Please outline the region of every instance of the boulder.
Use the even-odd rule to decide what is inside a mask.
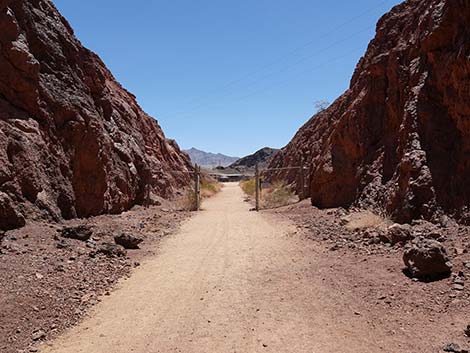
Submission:
[[[392,245],[394,245],[398,243],[404,243],[412,239],[413,237],[412,229],[410,225],[408,224],[399,224],[395,223],[387,228],[386,237]]]
[[[23,227],[26,223],[24,216],[18,211],[13,202],[11,198],[6,194],[0,191],[0,229],[7,230],[16,228]]]
[[[70,227],[66,227],[61,230],[60,231],[61,235],[63,238],[74,239],[82,241],[86,241],[90,239],[93,232],[90,226],[84,225],[78,225],[80,226]]]
[[[449,275],[451,273],[452,265],[447,255],[446,250],[442,244],[434,240],[418,237],[406,246],[404,251],[403,260],[409,275],[415,278],[437,278]]]
[[[143,240],[142,238],[128,233],[122,233],[113,237],[116,244],[123,246],[126,249],[138,249],[140,244]]]

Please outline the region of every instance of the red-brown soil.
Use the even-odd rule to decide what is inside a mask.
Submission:
[[[348,212],[341,208],[324,210],[309,206],[308,200],[298,204],[270,211],[278,217],[287,218],[297,226],[296,236],[305,237],[315,243],[319,253],[312,254],[317,265],[316,276],[321,276],[325,286],[329,288],[326,295],[331,296],[333,302],[344,306],[344,310],[357,311],[357,315],[366,318],[372,327],[389,327],[389,335],[402,343],[402,352],[440,352],[447,343],[457,343],[463,349],[470,349],[470,337],[465,335],[465,329],[470,323],[468,313],[470,309],[470,227],[451,222],[445,226],[438,226],[423,222],[418,222],[412,227],[414,231],[426,233],[432,230],[442,235],[445,239],[443,243],[449,254],[454,266],[452,275],[448,278],[437,281],[425,282],[411,279],[404,274],[403,245],[397,244],[371,243],[368,234],[376,229],[372,228],[355,231],[349,230],[344,226],[344,220],[349,215],[363,211],[355,210]],[[454,277],[460,273],[465,283],[463,291],[454,289]],[[378,347],[377,351],[388,352],[387,347]]]
[[[79,321],[91,306],[98,303],[101,299],[121,277],[128,275],[132,267],[139,266],[139,261],[144,257],[155,253],[160,239],[175,231],[181,222],[188,217],[188,213],[160,207],[145,208],[137,206],[130,211],[117,215],[103,215],[84,220],[75,220],[54,224],[31,222],[25,227],[7,232],[0,244],[0,349],[1,353],[15,353],[23,349],[35,351],[34,347],[41,341],[55,337]],[[113,236],[125,232],[142,237],[143,241],[138,250],[128,250],[126,257],[109,257],[101,254],[93,255],[104,243],[114,243]],[[85,224],[92,227],[93,233],[90,242],[62,238],[58,231],[64,227]]]

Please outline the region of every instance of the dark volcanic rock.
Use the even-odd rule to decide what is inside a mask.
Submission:
[[[158,124],[139,107],[134,96],[125,90],[114,78],[99,58],[80,44],[67,21],[62,17],[50,0],[2,0],[0,4],[0,228],[7,229],[25,225],[25,218],[46,218],[58,220],[62,218],[86,217],[104,213],[117,213],[144,202],[149,192],[164,197],[171,197],[177,189],[189,182],[189,174],[171,172],[191,169],[187,155],[181,152],[174,141],[167,140]]]
[[[60,231],[63,238],[74,239],[82,241],[86,241],[90,239],[91,235],[93,234],[92,228],[86,225],[79,225],[81,226],[71,227],[66,227],[64,228]]]
[[[96,256],[98,254],[102,254],[112,258],[113,257],[122,257],[126,256],[127,253],[125,249],[120,245],[109,243],[102,243],[104,244],[100,244],[97,248],[96,251],[91,252],[90,255],[92,257]]]
[[[238,160],[232,164],[228,167],[229,169],[244,170],[251,170],[255,168],[256,164],[258,164],[260,168],[265,168],[270,162],[272,158],[279,150],[267,147],[265,147],[255,152],[254,154],[246,156]]]
[[[406,267],[410,275],[417,278],[429,277],[430,278],[444,276],[450,274],[452,267],[451,263],[442,244],[434,240],[426,239],[422,237],[418,237],[411,243],[406,246],[403,258]]]
[[[138,249],[139,245],[143,240],[143,239],[137,236],[127,233],[122,233],[122,234],[114,236],[114,240],[117,244],[122,246],[126,249]]]
[[[434,221],[441,210],[467,220],[470,200],[470,67],[470,2],[450,0],[409,0],[395,7],[378,22],[376,36],[371,42],[365,55],[358,64],[348,90],[326,110],[317,114],[301,128],[294,138],[272,161],[271,167],[295,166],[302,155],[310,165],[309,177],[310,183],[309,192],[314,206],[325,207],[347,206],[354,205],[384,208],[396,221],[405,222],[422,217]],[[296,183],[297,171],[275,174]]]

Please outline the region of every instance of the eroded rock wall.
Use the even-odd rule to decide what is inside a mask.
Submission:
[[[299,131],[290,143],[276,156],[271,165],[276,167],[294,165],[302,155],[311,166],[309,172],[309,192],[314,206],[329,207],[357,205],[382,209],[396,220],[404,222],[419,218],[436,219],[441,213],[448,213],[464,221],[469,221],[470,193],[470,2],[465,0],[409,0],[395,7],[378,22],[376,35],[358,64],[348,90],[326,110],[312,117]],[[295,182],[295,172],[275,175]]]
[[[117,82],[98,56],[83,47],[74,35],[72,28],[60,14],[50,0],[0,0],[0,229],[22,226],[26,219],[41,218],[59,219],[90,216],[105,213],[118,213],[144,201],[147,194],[147,185],[151,185],[152,194],[168,198],[189,182],[189,175],[172,171],[188,171],[191,167],[187,155],[181,152],[174,141],[167,140],[158,124],[139,107],[134,96],[128,92]]]

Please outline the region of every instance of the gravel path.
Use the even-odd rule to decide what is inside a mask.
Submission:
[[[189,353],[266,352],[326,353],[331,352],[399,352],[413,351],[412,347],[403,347],[397,338],[387,333],[388,327],[378,327],[359,312],[355,312],[359,300],[350,293],[331,293],[331,285],[325,285],[325,278],[316,269],[315,257],[321,255],[313,242],[295,235],[293,225],[272,215],[251,212],[237,184],[227,184],[221,193],[204,203],[204,210],[185,223],[179,233],[163,241],[159,246],[158,254],[148,259],[108,297],[96,306],[87,319],[57,340],[43,347],[41,353],[124,353],[185,352]]]

